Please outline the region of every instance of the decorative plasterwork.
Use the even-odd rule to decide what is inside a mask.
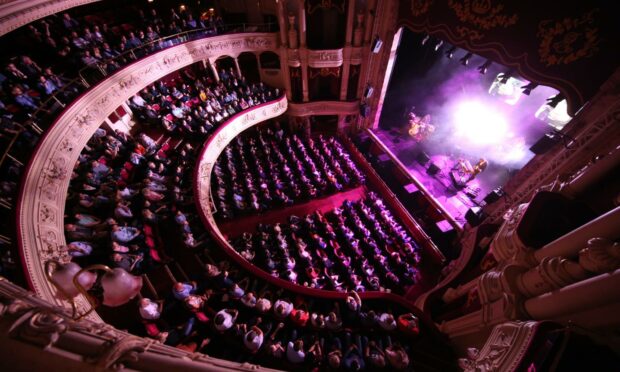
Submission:
[[[459,359],[459,365],[465,372],[488,371],[503,371],[508,372],[517,370],[533,339],[540,323],[538,322],[528,321],[530,322],[507,322],[496,326],[480,351],[473,348],[468,349],[468,358]]]
[[[288,113],[291,116],[300,116],[323,115],[354,115],[359,114],[359,101],[313,101],[315,102],[301,103],[290,103]]]
[[[6,2],[0,6],[0,36],[12,31],[22,26],[37,20],[63,11],[74,7],[99,1],[101,0],[16,0]]]
[[[363,57],[363,52],[362,47],[353,47],[351,48],[350,49],[350,63],[354,65],[358,65],[362,63]]]
[[[203,354],[190,352],[162,344],[156,340],[138,337],[117,329],[105,323],[91,321],[87,319],[73,320],[66,311],[53,305],[0,277],[0,326],[7,331],[4,335],[3,344],[6,352],[13,352],[11,362],[27,360],[31,358],[41,361],[45,353],[54,354],[57,360],[66,360],[68,365],[74,366],[81,362],[79,370],[153,370],[156,364],[158,370],[250,371],[276,371],[248,363],[239,363],[213,358]],[[20,343],[34,346],[27,349],[10,347]],[[24,356],[24,349],[28,354]]]
[[[68,253],[60,249],[65,245],[64,228],[64,207],[71,174],[80,152],[94,132],[111,112],[144,87],[177,70],[196,62],[222,55],[236,55],[245,51],[277,51],[277,34],[259,33],[246,34],[226,35],[187,42],[146,57],[120,70],[89,90],[63,112],[41,140],[25,173],[18,205],[17,219],[20,250],[24,268],[32,289],[40,296],[61,305],[64,303],[54,297],[55,291],[44,275],[44,264],[48,259],[69,260]],[[78,309],[83,310],[87,305],[85,299],[79,298]],[[92,319],[101,321],[94,313]]]
[[[308,50],[308,65],[313,68],[336,67],[340,67],[343,63],[343,49],[336,49],[332,50]]]
[[[301,60],[300,53],[299,49],[287,49],[288,51],[288,65],[292,67],[300,67],[301,65]]]

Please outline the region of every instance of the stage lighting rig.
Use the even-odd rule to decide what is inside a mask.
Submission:
[[[481,65],[477,68],[481,75],[482,74],[486,74],[487,71],[490,66],[491,66],[492,62],[491,60],[487,60],[484,64]]]
[[[459,60],[460,62],[463,66],[467,66],[469,62],[469,60],[472,56],[473,54],[470,52],[469,51],[466,55]]]
[[[444,42],[442,41],[444,40],[439,40],[436,44],[435,43],[434,50],[437,51],[440,49]]]
[[[453,47],[446,51],[445,54],[447,58],[452,59],[453,55],[457,48],[458,47],[454,46]]]
[[[538,85],[537,83],[531,82],[530,83],[526,85],[521,87],[522,91],[522,94],[528,95],[529,96],[532,90],[536,88]]]
[[[565,99],[563,95],[560,93],[556,95],[548,98],[547,97],[546,104],[549,106],[555,108],[561,101]]]
[[[421,45],[425,45],[429,40],[430,39],[430,35],[426,35],[421,42]]]

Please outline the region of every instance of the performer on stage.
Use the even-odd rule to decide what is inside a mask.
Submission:
[[[430,122],[432,118],[428,114],[423,117],[417,116],[413,111],[409,113],[409,128],[408,132],[411,137],[413,137],[416,142],[420,142],[426,139],[434,132],[435,128]]]

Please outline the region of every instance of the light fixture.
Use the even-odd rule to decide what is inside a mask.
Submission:
[[[440,49],[444,42],[442,41],[444,40],[439,40],[436,44],[435,43],[434,50],[437,51]]]
[[[377,52],[378,54],[382,46],[383,42],[379,36],[380,35],[376,35],[373,41],[372,48],[372,52],[376,54]]]
[[[536,88],[538,85],[537,83],[531,82],[530,83],[521,87],[521,88],[523,92],[521,93],[529,96],[532,90]]]
[[[120,306],[128,302],[132,299],[140,292],[142,285],[142,277],[135,276],[120,268],[116,268],[112,269],[104,265],[92,265],[82,269],[75,263],[71,262],[64,264],[57,261],[48,261],[46,264],[46,274],[50,282],[57,288],[59,293],[72,304],[72,318],[77,319],[82,319],[93,311],[101,304],[111,307],[115,307]],[[91,306],[87,311],[81,314],[77,314],[74,298],[81,293],[89,302]],[[102,299],[97,299],[88,293],[95,285],[101,286]],[[99,278],[93,271],[102,271],[105,273]]]
[[[482,74],[486,74],[487,71],[490,66],[491,66],[492,62],[491,60],[487,60],[484,64],[481,65],[477,68],[480,73]]]
[[[473,54],[470,52],[469,51],[466,55],[459,60],[460,62],[463,66],[467,66],[469,62],[469,60],[472,56]]]
[[[555,108],[563,99],[564,101],[564,96],[560,93],[556,95],[551,97],[550,97],[546,100],[546,104],[551,107]]]
[[[364,97],[368,99],[369,98],[371,97],[374,91],[374,89],[369,83],[366,88],[364,93]]]
[[[452,59],[453,55],[457,48],[458,47],[454,46],[453,47],[446,51],[445,54],[447,58]]]
[[[430,39],[430,35],[426,35],[421,42],[421,45],[425,45],[428,41]]]

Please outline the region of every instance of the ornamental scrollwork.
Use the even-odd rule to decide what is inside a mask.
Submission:
[[[422,16],[428,12],[431,4],[433,3],[433,0],[412,0],[411,3],[411,11],[413,16],[416,17]]]
[[[564,65],[572,63],[580,59],[591,57],[599,50],[598,45],[600,41],[599,34],[599,29],[596,25],[594,16],[597,10],[593,10],[576,18],[566,18],[559,20],[545,20],[539,23],[537,36],[540,40],[538,51],[540,57],[540,61],[547,66]]]
[[[518,20],[518,14],[505,14],[504,4],[494,4],[495,0],[449,0],[448,5],[455,13],[458,19],[462,22],[471,24],[478,28],[485,30],[490,30],[499,27],[508,27],[514,25]]]

